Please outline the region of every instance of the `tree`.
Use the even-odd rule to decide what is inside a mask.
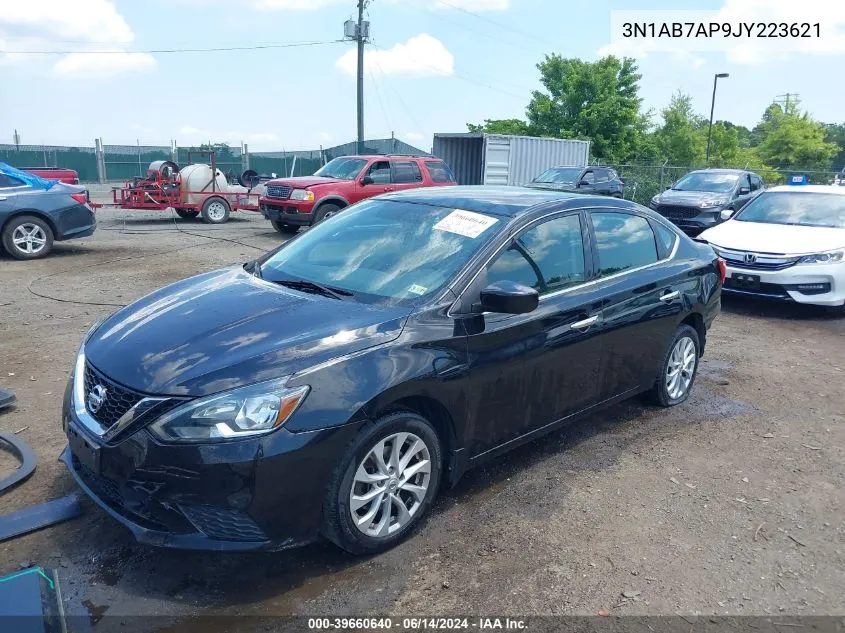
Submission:
[[[655,137],[658,148],[662,157],[672,165],[687,166],[697,166],[705,161],[706,135],[702,138],[702,127],[706,125],[703,118],[694,112],[690,96],[679,91],[671,99],[669,105],[660,112],[664,123],[655,131]]]
[[[485,119],[483,124],[474,124],[468,123],[467,127],[470,133],[482,132],[494,134],[517,135],[530,135],[530,130],[528,125],[524,120],[513,118],[511,119],[495,120]]]
[[[538,66],[545,91],[534,91],[527,109],[528,122],[533,134],[562,138],[584,138],[592,141],[591,151],[594,156],[608,163],[620,163],[637,156],[648,124],[647,117],[640,113],[639,81],[641,76],[633,59],[608,56],[593,62],[551,54],[546,56]]]
[[[831,160],[838,150],[838,146],[825,141],[825,129],[823,125],[812,120],[807,113],[801,114],[794,103],[788,102],[784,108],[777,106],[770,106],[764,115],[764,119],[758,127],[762,133],[762,139],[757,149],[760,158],[770,166],[781,169],[826,170],[831,169]]]
[[[833,144],[837,146],[839,152],[832,158],[832,165],[835,170],[842,170],[845,166],[845,123],[841,124],[825,124],[825,141]]]

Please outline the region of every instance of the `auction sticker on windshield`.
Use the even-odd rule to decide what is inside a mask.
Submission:
[[[460,235],[471,238],[476,238],[488,228],[497,222],[498,220],[485,215],[463,210],[455,210],[447,216],[434,225],[432,229],[440,230]]]

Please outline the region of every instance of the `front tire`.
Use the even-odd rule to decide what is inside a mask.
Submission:
[[[320,206],[315,213],[312,223],[315,225],[336,214],[343,208],[338,205],[326,203]]]
[[[15,217],[7,223],[2,235],[2,243],[5,250],[14,258],[20,260],[29,260],[41,258],[47,256],[52,250],[54,238],[53,231],[45,221],[35,216],[24,215]]]
[[[371,554],[390,549],[408,536],[428,512],[437,493],[442,471],[442,451],[440,439],[431,423],[417,414],[403,411],[385,415],[367,428],[352,442],[334,473],[324,501],[322,533],[339,547],[353,554]]]
[[[694,384],[697,373],[701,348],[699,336],[695,329],[687,325],[682,325],[678,329],[664,357],[659,375],[652,389],[648,395],[651,402],[663,407],[675,406],[687,400]]]
[[[204,221],[211,224],[220,224],[228,221],[230,214],[230,207],[227,201],[220,197],[214,196],[207,198],[202,207],[201,213]]]
[[[295,234],[299,230],[299,226],[271,220],[271,224],[276,231],[282,234],[290,235]]]

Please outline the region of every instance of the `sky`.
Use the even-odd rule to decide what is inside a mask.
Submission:
[[[207,142],[247,143],[252,151],[310,149],[352,141],[356,136],[355,43],[342,40],[344,21],[356,15],[356,0],[3,0],[0,7],[0,143],[11,143],[16,128],[23,144],[92,145],[96,136],[108,144],[189,145]],[[422,149],[430,149],[434,132],[466,132],[466,123],[499,118],[523,117],[532,90],[540,88],[536,64],[548,53],[593,60],[606,52],[636,56],[643,77],[640,85],[644,108],[658,112],[678,89],[691,95],[698,113],[709,115],[714,72],[731,74],[719,82],[715,117],[752,127],[777,95],[800,94],[800,107],[823,122],[844,122],[842,69],[845,62],[845,11],[838,0],[702,0],[698,2],[595,0],[582,4],[561,0],[371,0],[367,9],[371,39],[365,62],[365,137],[396,137]],[[668,50],[611,38],[613,10],[668,10],[681,8],[707,11],[731,20],[820,22],[827,38],[757,50],[753,40],[744,39],[730,50]],[[181,49],[258,47],[267,47],[213,52],[142,52]]]

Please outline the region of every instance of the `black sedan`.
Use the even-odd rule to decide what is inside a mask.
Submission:
[[[24,260],[40,258],[50,254],[54,241],[65,240],[89,236],[96,230],[96,222],[94,212],[89,203],[89,195],[84,187],[51,180],[47,180],[0,162],[0,241],[4,250],[14,258]]]
[[[561,166],[548,169],[533,179],[527,186],[533,188],[560,191],[576,191],[583,194],[605,195],[620,198],[624,197],[624,180],[618,175],[614,169],[607,167],[567,167]]]
[[[588,412],[644,392],[662,407],[682,403],[690,394],[710,324],[718,313],[725,266],[708,245],[695,243],[653,212],[627,201],[515,188],[457,187],[393,193],[356,204],[256,261],[181,280],[119,310],[85,335],[65,397],[63,423],[70,442],[62,457],[81,487],[143,542],[172,547],[216,549],[284,548],[312,541],[321,534],[352,553],[383,551],[405,537],[427,513],[439,488],[485,460],[556,429]]]

